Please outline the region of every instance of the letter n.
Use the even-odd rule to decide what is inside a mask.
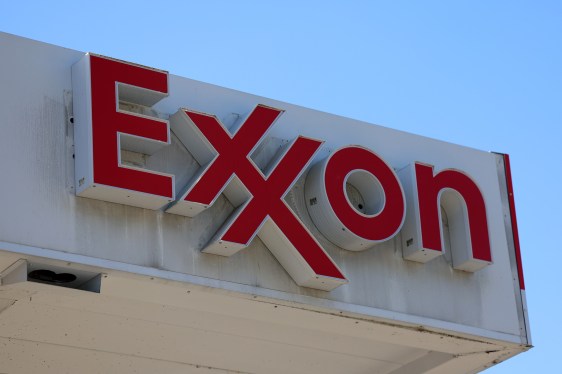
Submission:
[[[420,262],[426,262],[442,254],[447,246],[446,239],[450,239],[450,247],[453,267],[458,270],[473,272],[477,271],[491,264],[492,260],[485,202],[481,191],[474,181],[467,175],[460,171],[452,169],[446,169],[434,174],[433,166],[420,163],[416,163],[403,169],[399,172],[407,197],[407,215],[402,234],[403,255],[405,259]],[[446,236],[444,230],[449,230]],[[447,228],[443,226],[447,222]]]

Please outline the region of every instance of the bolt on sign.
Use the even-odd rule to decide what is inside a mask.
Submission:
[[[88,53],[72,69],[74,101],[76,159],[75,164],[77,195],[190,217],[195,220],[223,194],[236,208],[203,249],[204,253],[229,257],[247,247],[257,235],[299,286],[330,291],[348,282],[348,277],[322,246],[313,231],[285,201],[285,197],[302,175],[306,175],[303,194],[311,221],[319,233],[343,250],[362,251],[400,235],[404,260],[424,263],[444,254],[443,206],[447,216],[451,245],[452,267],[458,271],[476,272],[492,264],[486,197],[475,180],[465,171],[452,168],[437,169],[426,159],[410,159],[406,165],[391,165],[373,149],[355,143],[339,146],[322,159],[318,159],[324,142],[321,131],[313,137],[298,135],[290,139],[282,154],[263,172],[249,156],[267,139],[271,130],[285,114],[285,110],[258,103],[234,130],[228,129],[214,113],[206,113],[194,108],[177,107],[177,112],[165,118],[120,110],[120,101],[150,107],[171,95],[166,72]],[[172,131],[200,165],[200,169],[186,185],[176,191],[175,176],[124,164],[121,159],[121,149],[150,155],[171,144]]]

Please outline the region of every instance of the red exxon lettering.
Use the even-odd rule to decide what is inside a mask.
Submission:
[[[251,159],[250,155],[283,111],[262,105],[258,105],[233,135],[215,116],[184,109],[175,114],[171,120],[173,130],[203,167],[201,172],[178,201],[166,211],[192,217],[212,205],[223,192],[237,208],[203,251],[207,253],[229,256],[248,246],[254,237],[258,236],[299,285],[326,290],[330,290],[346,282],[345,276],[283,199],[310,162],[323,142],[302,136],[295,139],[268,174],[264,175]]]
[[[443,253],[445,240],[443,222],[447,222],[450,241],[452,260],[455,269],[473,272],[479,270],[492,263],[492,259],[486,209],[484,197],[476,183],[467,175],[460,171],[452,169],[446,169],[434,174],[433,166],[416,162],[413,166],[401,170],[404,185],[411,191],[408,203],[410,208],[407,216],[403,234],[404,258],[420,262],[427,262]]]
[[[345,249],[356,251],[365,250],[380,242],[388,240],[398,233],[403,224],[405,213],[405,202],[403,190],[393,169],[381,158],[370,150],[359,146],[346,146],[335,151],[328,157],[314,166],[307,176],[305,194],[308,210],[315,225],[331,242]],[[349,192],[354,191],[353,196],[357,201],[351,202]]]
[[[76,106],[76,115],[83,120],[76,127],[78,143],[76,159],[77,165],[77,195],[101,199],[145,208],[158,209],[172,201],[174,197],[174,177],[167,174],[149,171],[121,164],[120,154],[123,149],[150,154],[170,143],[170,130],[168,121],[129,112],[119,109],[119,99],[150,107],[168,94],[168,76],[165,72],[94,55],[88,55],[73,69],[74,81],[85,75],[90,80],[80,81],[80,89],[75,94],[81,96],[82,100],[89,100],[91,104],[90,113],[85,106]]]

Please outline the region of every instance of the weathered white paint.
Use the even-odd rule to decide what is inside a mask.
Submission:
[[[327,362],[322,368],[333,368],[332,372],[349,372],[340,365],[388,373],[418,359],[455,370],[466,367],[480,368],[496,359],[502,360],[524,349],[528,339],[507,221],[501,186],[503,173],[496,155],[406,133],[170,75],[170,95],[155,106],[156,114],[165,119],[182,107],[215,114],[231,127],[259,103],[286,110],[254,156],[256,163],[264,169],[283,144],[300,134],[327,141],[316,160],[341,146],[353,143],[372,149],[398,171],[414,159],[433,164],[437,170],[454,167],[465,171],[478,182],[486,197],[493,264],[474,274],[453,270],[448,255],[423,264],[403,260],[400,236],[362,252],[345,251],[332,244],[315,229],[305,207],[303,175],[285,199],[349,278],[349,283],[329,293],[297,286],[257,237],[250,247],[229,258],[199,252],[233,209],[222,195],[214,206],[194,218],[186,217],[74,196],[73,126],[70,122],[72,107],[68,100],[72,85],[70,68],[84,53],[0,33],[2,65],[0,72],[0,173],[0,245],[1,271],[19,258],[50,258],[63,267],[67,261],[123,277],[120,271],[144,274],[122,289],[112,276],[104,281],[100,295],[33,284],[2,286],[0,324],[0,339],[9,347],[1,350],[0,362],[23,357],[16,353],[29,348],[29,342],[38,339],[46,344],[43,356],[72,353],[90,363],[101,357],[118,366],[128,362],[133,367],[159,367],[146,356],[161,360],[164,370],[175,370],[175,360],[187,352],[179,350],[169,356],[158,350],[156,343],[140,353],[141,342],[126,352],[101,335],[93,345],[59,336],[44,323],[49,317],[64,325],[60,312],[81,311],[70,323],[90,323],[82,333],[94,333],[99,325],[108,322],[106,332],[119,325],[126,332],[127,313],[156,304],[165,309],[183,299],[174,293],[164,300],[147,300],[168,288],[147,289],[146,276],[194,284],[203,297],[216,297],[216,303],[202,304],[222,317],[205,321],[202,314],[193,316],[182,309],[168,326],[195,318],[218,325],[205,344],[220,341],[243,320],[242,315],[231,321],[229,300],[236,300],[252,311],[243,325],[257,334],[253,343],[239,337],[230,342],[237,349],[248,344],[258,352],[253,357],[268,357],[266,350],[280,349],[280,356],[306,366],[289,342],[277,338],[284,328],[263,329],[254,321],[261,316],[261,305],[286,307],[300,315],[272,316],[268,324],[291,324],[294,337],[304,336],[315,362]],[[124,161],[137,162],[152,170],[175,174],[176,191],[180,191],[200,167],[174,135],[171,145],[150,156],[122,154]],[[473,344],[491,345],[501,353],[475,354],[467,361],[462,355],[440,364],[443,355],[426,356],[431,348],[429,334],[407,335],[394,342],[391,332],[380,336],[381,330],[410,331],[414,324],[435,331],[438,341],[450,334],[462,352],[470,352]],[[342,353],[341,362],[321,354],[321,341],[330,339],[318,332],[335,325],[330,340],[351,334],[347,327],[365,319],[371,327],[357,332],[361,339],[350,346],[360,349],[378,339],[379,343],[367,354]],[[184,362],[249,372],[275,372],[265,368],[263,360],[248,368],[234,357],[221,366],[216,355],[207,359],[202,347]],[[420,343],[412,352],[390,351],[401,359],[368,356],[387,346],[413,346]],[[41,324],[43,330],[35,335],[14,330],[25,325],[22,321]],[[148,311],[156,326],[167,329],[168,314]],[[9,300],[25,300],[37,292],[42,301],[32,301],[10,305]],[[166,330],[168,341],[187,339],[182,335]],[[123,103],[120,108],[142,112],[150,109]],[[264,335],[277,337],[273,347],[263,343]],[[299,326],[317,331],[310,335],[297,333]],[[450,353],[446,344],[437,344],[435,351]],[[106,313],[119,315],[110,322],[100,317]],[[345,348],[347,343],[331,345],[330,352]],[[141,328],[142,315],[129,329]],[[123,315],[112,309],[116,305],[126,309]],[[268,303],[256,302],[251,295],[266,299]],[[38,312],[46,305],[44,320]],[[336,318],[340,311],[351,318]],[[486,352],[482,345],[471,352]],[[193,326],[181,331],[191,335]],[[92,354],[106,345],[104,353]],[[177,350],[175,341],[166,345]],[[286,366],[284,372],[298,372]],[[118,301],[109,301],[116,292]],[[196,307],[190,302],[181,308]]]
[[[2,369],[8,372],[31,372],[40,367],[46,373],[65,372],[103,373],[120,368],[119,372],[195,372],[201,368],[212,372],[273,373],[343,373],[363,372],[386,373],[418,373],[433,370],[445,373],[478,371],[492,364],[493,360],[501,361],[519,352],[521,348],[516,345],[490,339],[479,339],[463,334],[452,335],[445,331],[388,323],[364,318],[359,314],[318,307],[311,308],[301,303],[236,292],[110,270],[103,274],[101,294],[28,282],[13,283],[3,286],[0,295],[0,333]],[[0,267],[11,262],[18,254],[0,254]],[[81,270],[85,265],[67,263],[68,269]],[[29,263],[46,260],[31,256]],[[50,265],[58,262],[46,259]]]

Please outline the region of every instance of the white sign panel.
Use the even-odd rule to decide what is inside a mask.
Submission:
[[[519,343],[528,343],[523,312],[523,282],[520,264],[507,156],[476,150],[174,76],[166,72],[102,56],[29,43],[18,47],[27,64],[12,57],[5,62],[3,80],[18,79],[10,85],[15,90],[2,92],[2,101],[16,106],[40,102],[41,124],[19,118],[17,109],[6,114],[4,120],[16,125],[4,126],[0,149],[10,156],[32,149],[14,164],[13,157],[0,157],[3,172],[2,205],[11,215],[1,215],[0,236],[1,243],[16,243],[20,251],[57,259],[63,253],[77,262],[297,302],[310,307],[321,307]],[[41,61],[32,58],[41,49]]]

